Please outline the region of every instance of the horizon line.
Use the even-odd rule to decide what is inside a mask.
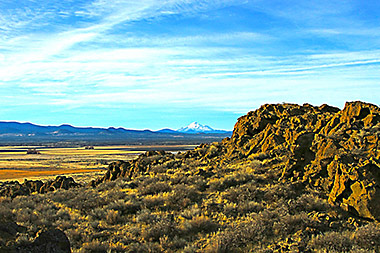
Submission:
[[[73,125],[69,123],[64,123],[56,125],[52,125],[48,124],[49,125],[35,123],[28,121],[7,120],[6,120],[0,120],[0,123],[14,123],[27,124],[31,124],[36,126],[47,127],[51,127],[70,126],[76,128],[93,128],[104,129],[106,130],[112,128],[116,129],[120,129],[138,131],[149,131],[156,132],[162,130],[168,130],[177,131],[181,128],[175,129],[173,129],[169,127],[165,127],[157,129],[151,129],[147,128],[143,129],[127,128],[122,126],[110,126],[106,127],[102,126],[79,126]],[[216,129],[212,128],[213,130],[218,131],[225,131],[232,132],[233,130],[220,129]],[[196,122],[198,121],[193,121]],[[187,126],[190,124],[186,125]]]

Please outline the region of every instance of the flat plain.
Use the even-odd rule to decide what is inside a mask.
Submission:
[[[182,151],[194,148],[194,145],[150,145],[142,146],[121,145],[117,146],[95,146],[94,149],[86,149],[86,147],[56,147],[34,146],[4,146],[0,147],[0,181],[16,180],[22,182],[26,179],[49,179],[58,175],[69,175],[80,181],[86,181],[86,177],[90,178],[98,174],[102,174],[106,170],[109,163],[116,160],[128,160],[136,158],[140,154],[150,150],[164,150],[172,152]],[[27,149],[34,149],[38,150],[40,154],[27,154]]]

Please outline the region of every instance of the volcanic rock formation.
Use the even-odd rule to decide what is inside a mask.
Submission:
[[[57,176],[56,179],[45,182],[45,183],[39,180],[26,180],[21,184],[17,181],[5,182],[0,184],[0,196],[7,196],[13,198],[17,196],[28,195],[35,192],[40,193],[45,193],[50,191],[54,191],[58,189],[63,189],[67,190],[67,189],[80,186],[80,184],[76,183],[73,178],[64,176]]]
[[[339,204],[343,209],[356,212],[363,217],[375,219],[380,219],[380,147],[379,143],[380,127],[380,108],[374,105],[361,102],[349,102],[342,111],[336,108],[325,105],[316,107],[306,104],[302,106],[289,104],[275,105],[264,105],[258,110],[240,118],[235,127],[231,140],[225,142],[228,148],[227,157],[245,157],[254,156],[262,151],[272,158],[287,156],[286,162],[274,166],[283,166],[283,180],[299,181],[317,187],[327,193],[330,204]]]
[[[168,161],[171,161],[174,157],[174,155],[161,150],[162,151],[149,151],[139,156],[137,159],[129,161],[120,161],[114,162],[110,164],[106,173],[103,177],[93,180],[90,184],[91,186],[95,186],[101,183],[114,180],[121,177],[128,177],[130,178],[138,174],[149,173],[150,167],[154,165],[163,164]]]
[[[105,176],[92,182],[93,186],[106,181],[111,181],[121,177],[132,177],[138,174],[151,173],[150,166],[160,165],[167,169],[177,168],[184,165],[190,159],[206,162],[210,165],[208,171],[201,170],[200,174],[209,176],[213,174],[212,167],[254,159],[262,160],[264,166],[269,170],[280,169],[282,173],[281,181],[286,182],[295,182],[305,187],[312,187],[324,193],[332,205],[339,205],[345,210],[359,215],[366,218],[380,220],[380,108],[375,105],[361,102],[348,102],[343,110],[326,105],[317,107],[307,104],[302,105],[290,104],[268,104],[239,118],[236,124],[231,138],[224,139],[221,143],[203,144],[193,150],[175,155],[162,152],[149,152],[132,161],[125,162],[121,161],[110,164],[109,168]]]

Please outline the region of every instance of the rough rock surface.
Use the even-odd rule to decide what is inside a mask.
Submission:
[[[231,163],[243,160],[261,160],[264,166],[269,169],[274,168],[283,170],[281,180],[287,182],[296,182],[306,187],[313,187],[323,192],[331,204],[339,205],[344,209],[366,218],[380,220],[380,108],[375,105],[356,101],[358,102],[348,102],[343,110],[326,105],[317,107],[307,104],[302,105],[290,104],[268,104],[239,118],[236,124],[231,138],[224,139],[221,143],[203,144],[193,150],[175,155],[162,152],[148,152],[135,160],[125,162],[121,161],[111,164],[105,176],[92,182],[93,187],[102,182],[114,180],[119,177],[132,177],[138,174],[150,173],[153,166],[161,165],[167,170],[185,164],[187,159],[206,161],[210,169],[200,171],[200,175],[208,176],[212,174],[212,167],[225,163]]]
[[[56,179],[45,182],[45,183],[39,180],[26,180],[21,184],[17,181],[6,182],[0,184],[0,196],[7,196],[13,198],[17,196],[28,195],[35,192],[40,193],[45,193],[50,191],[54,191],[58,189],[67,189],[80,186],[80,184],[76,183],[73,178],[64,176],[57,176]]]
[[[227,159],[255,156],[263,154],[272,159],[278,159],[286,162],[274,164],[283,167],[283,180],[288,180],[304,182],[325,191],[331,204],[338,204],[347,211],[353,211],[365,218],[380,219],[380,115],[380,108],[371,104],[360,102],[348,102],[343,110],[325,105],[317,107],[306,104],[302,106],[292,104],[264,105],[259,109],[239,119],[236,125],[231,139],[224,142],[227,147]]]
[[[91,186],[95,186],[101,183],[114,180],[120,177],[132,177],[137,174],[149,173],[151,166],[162,164],[172,159],[173,159],[174,155],[170,153],[166,153],[165,151],[149,151],[137,157],[137,159],[129,161],[120,161],[114,162],[110,164],[106,173],[103,177],[93,180],[90,184]]]

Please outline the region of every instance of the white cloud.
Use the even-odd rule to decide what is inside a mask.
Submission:
[[[96,1],[75,11],[63,11],[58,15],[83,17],[86,21],[78,25],[72,24],[44,33],[26,32],[21,34],[16,30],[25,25],[26,12],[17,20],[17,15],[12,15],[13,21],[6,27],[8,39],[0,39],[0,50],[4,49],[0,56],[0,86],[13,88],[26,92],[11,99],[21,104],[40,104],[76,107],[87,106],[143,104],[154,107],[164,104],[175,107],[195,107],[238,112],[246,111],[263,103],[288,101],[293,102],[320,101],[312,96],[322,96],[327,91],[338,98],[326,97],[331,102],[343,100],[346,85],[357,86],[356,80],[370,76],[374,79],[362,82],[369,87],[380,80],[380,75],[376,68],[380,62],[380,50],[344,50],[327,52],[323,50],[307,51],[296,50],[279,54],[275,47],[280,39],[274,34],[252,30],[229,33],[212,31],[208,33],[185,35],[170,34],[165,36],[153,35],[118,34],[111,33],[116,25],[168,15],[188,15],[229,4],[234,4],[234,1],[169,0],[165,1]],[[292,20],[295,10],[274,10],[264,9],[263,11]],[[301,33],[339,34],[348,32],[332,28],[328,30],[303,29]],[[332,14],[319,7],[309,15],[320,17]],[[303,4],[299,4],[296,9],[309,9]],[[26,22],[35,22],[36,14],[32,14],[32,19]],[[262,9],[263,1],[253,1],[260,5]],[[5,21],[0,21],[0,25],[5,25]],[[299,19],[306,18],[303,13]],[[250,46],[243,47],[244,42]],[[264,47],[267,51],[259,51]]]
[[[348,28],[344,27],[342,28],[336,27],[338,28],[330,28],[314,29],[310,29],[309,32],[317,35],[326,36],[348,35],[351,36],[362,36],[375,37],[379,37],[380,35],[380,27],[368,28],[360,28],[362,29],[356,28]]]

